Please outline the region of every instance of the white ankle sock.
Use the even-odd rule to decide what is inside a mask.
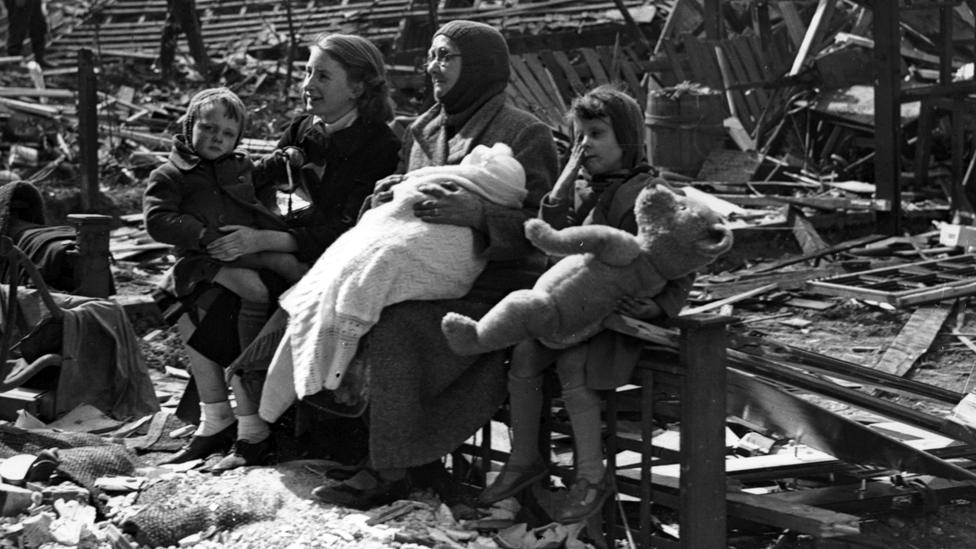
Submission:
[[[238,416],[237,439],[252,443],[257,443],[267,438],[270,434],[270,429],[267,423],[256,414]]]
[[[201,403],[201,421],[194,435],[199,436],[211,436],[217,434],[225,428],[232,424],[235,420],[229,401],[225,401],[210,403]]]

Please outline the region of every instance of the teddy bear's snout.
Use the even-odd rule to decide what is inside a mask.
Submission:
[[[712,225],[708,232],[709,236],[715,244],[711,251],[717,256],[726,252],[732,247],[733,241],[733,233],[725,224],[717,223]]]

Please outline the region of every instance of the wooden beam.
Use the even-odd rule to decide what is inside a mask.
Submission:
[[[835,6],[837,0],[819,0],[818,4],[810,23],[807,28],[802,42],[796,55],[792,67],[787,76],[795,76],[799,74],[814,43],[821,30],[822,25],[828,22]]]
[[[879,2],[874,5],[874,56],[876,63],[877,83],[874,88],[874,118],[876,149],[874,172],[877,189],[876,197],[891,204],[889,212],[877,212],[878,231],[890,235],[901,234],[901,196],[900,183],[901,169],[900,152],[902,148],[900,108],[901,82],[901,61],[900,51],[901,39],[899,21],[899,7],[897,2]]]
[[[873,367],[877,370],[895,375],[903,376],[911,369],[914,364],[930,347],[950,314],[952,307],[921,307],[916,310],[905,325]]]
[[[688,473],[681,478],[680,511],[682,525],[681,538],[683,546],[699,549],[726,549],[725,455],[726,365],[726,325],[731,319],[727,317],[695,315],[676,319],[680,328],[679,345],[681,360],[686,369],[682,388],[681,411],[682,437],[680,457],[681,470]]]
[[[832,412],[792,394],[788,393],[761,379],[730,369],[728,373],[729,401],[728,412],[756,424],[781,433],[794,439],[801,444],[805,444],[853,464],[873,465],[922,474],[930,474],[952,480],[976,481],[976,473],[886,436],[855,421]]]
[[[78,51],[78,128],[79,158],[81,165],[81,204],[84,212],[93,212],[99,195],[98,158],[97,83],[95,74],[94,57],[92,50],[85,48]]]

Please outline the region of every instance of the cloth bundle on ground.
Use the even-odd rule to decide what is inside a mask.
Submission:
[[[492,202],[514,208],[519,207],[526,196],[524,171],[508,146],[500,143],[490,147],[479,145],[457,165],[422,168],[408,173],[403,181],[394,187],[392,201],[366,211],[357,224],[329,247],[305,276],[280,299],[280,305],[289,315],[288,328],[270,364],[260,411],[261,417],[273,422],[296,398],[303,398],[325,389],[334,390],[340,386],[345,372],[356,353],[359,341],[376,323],[384,307],[404,301],[460,298],[466,294],[487,263],[471,228],[423,221],[414,214],[413,206],[430,197],[423,192],[424,186],[451,183]]]
[[[504,298],[478,321],[461,314],[447,313],[442,320],[442,329],[452,349],[459,354],[478,354],[507,347],[529,338],[537,338],[551,348],[565,348],[590,338],[601,330],[603,320],[613,312],[622,297],[655,296],[668,280],[679,278],[703,267],[731,248],[733,241],[732,232],[715,212],[699,202],[673,192],[663,185],[652,185],[643,189],[638,196],[634,208],[639,230],[637,236],[605,225],[574,226],[557,231],[542,220],[533,219],[526,221],[526,235],[533,244],[550,255],[567,255],[542,275],[532,289],[515,291]]]
[[[138,339],[121,305],[111,300],[52,293],[52,298],[64,314],[50,329],[37,333],[46,340],[32,342],[32,346],[44,352],[62,355],[55,396],[55,415],[61,415],[84,403],[92,405],[116,419],[135,418],[154,413],[160,409],[148,370],[138,345]],[[19,311],[27,326],[38,326],[44,318],[51,319],[38,289],[18,290]],[[8,287],[0,285],[0,296],[7,297]]]

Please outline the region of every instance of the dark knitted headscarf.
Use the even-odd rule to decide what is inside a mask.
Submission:
[[[246,123],[246,108],[239,96],[228,88],[219,87],[202,90],[192,97],[187,108],[182,127],[187,146],[191,146],[193,126],[196,118],[203,108],[215,104],[223,105],[229,118],[241,121],[240,130],[234,148],[239,145],[243,135]]]
[[[622,168],[630,170],[645,160],[644,133],[644,116],[637,102],[623,90],[611,85],[601,85],[574,100],[568,114],[569,117],[585,120],[608,118],[613,129],[615,137],[623,152],[622,159]]]
[[[448,114],[461,113],[481,104],[488,99],[505,90],[508,84],[510,75],[509,62],[509,51],[503,35],[494,27],[481,23],[465,20],[455,20],[442,25],[435,35],[443,35],[453,41],[461,53],[461,71],[457,82],[439,101]]]

